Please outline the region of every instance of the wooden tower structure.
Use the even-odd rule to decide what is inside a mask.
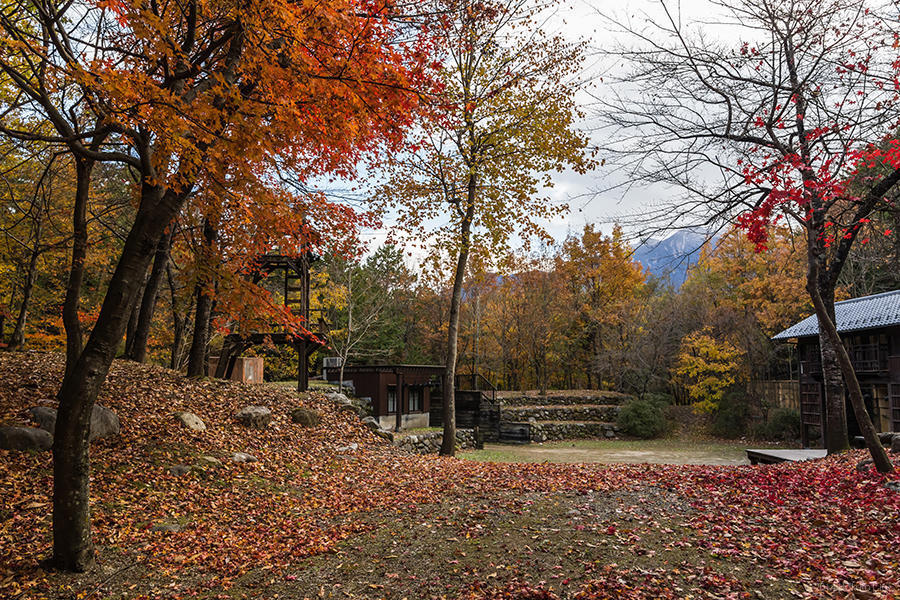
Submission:
[[[280,275],[283,282],[283,304],[293,314],[301,317],[307,332],[298,335],[287,331],[278,331],[243,333],[231,333],[226,336],[216,368],[215,377],[220,378],[230,378],[236,360],[241,354],[252,346],[264,343],[269,338],[274,344],[293,346],[298,353],[298,391],[307,391],[309,381],[308,356],[326,344],[327,334],[322,311],[310,309],[310,264],[318,258],[308,253],[302,253],[296,256],[279,254],[268,254],[257,257],[252,277],[255,284],[276,274]]]

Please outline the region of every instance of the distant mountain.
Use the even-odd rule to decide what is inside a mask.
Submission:
[[[650,239],[635,249],[633,259],[655,276],[668,280],[675,288],[679,287],[684,283],[689,266],[696,264],[699,258],[701,248],[707,237],[706,233],[690,230],[681,230],[664,239]]]

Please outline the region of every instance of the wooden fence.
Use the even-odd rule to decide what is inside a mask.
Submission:
[[[795,380],[763,380],[761,381],[753,381],[748,384],[748,394],[756,397],[759,401],[763,401],[773,408],[777,407],[792,409],[798,412],[800,411],[800,397],[799,382]]]

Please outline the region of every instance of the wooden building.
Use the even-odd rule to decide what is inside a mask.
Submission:
[[[843,301],[835,304],[836,324],[853,363],[872,423],[879,432],[900,431],[900,290]],[[776,335],[771,339],[796,343],[800,364],[799,384],[800,388],[801,436],[804,448],[819,439],[825,428],[823,378],[818,339],[818,318],[812,315]],[[861,433],[848,399],[847,404],[848,433],[851,438]]]
[[[408,365],[375,365],[347,366],[344,370],[344,383],[350,382],[356,396],[369,402],[374,416],[383,428],[397,430],[441,426],[442,390],[442,378],[445,367],[438,365]],[[456,415],[457,428],[477,428],[486,441],[498,440],[500,410],[496,398],[496,388],[481,375],[458,374],[455,381]],[[329,382],[337,382],[341,370],[336,367],[328,367],[325,372]]]
[[[445,367],[436,365],[365,365],[363,366],[347,366],[344,370],[344,382],[352,382],[355,396],[369,402],[372,409],[372,414],[380,423],[383,428],[397,430],[430,426],[430,414],[432,398],[440,394],[441,377]],[[340,368],[332,367],[325,370],[329,381],[337,382],[340,372]]]

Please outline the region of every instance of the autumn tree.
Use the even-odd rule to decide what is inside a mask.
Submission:
[[[696,265],[692,266],[680,291],[686,305],[690,303],[694,309],[689,311],[695,327],[708,326],[716,338],[734,344],[743,352],[750,378],[768,379],[770,367],[776,362],[776,346],[769,338],[807,315],[812,309],[805,287],[806,276],[803,257],[804,232],[795,232],[781,225],[768,231],[768,251],[760,254],[742,229],[735,228],[705,246]]]
[[[806,287],[820,324],[820,341],[825,379],[827,450],[834,453],[847,447],[843,382],[879,471],[891,469],[866,412],[852,365],[833,324],[836,282],[864,223],[900,178],[895,152],[873,152],[893,130],[896,80],[894,39],[871,4],[841,0],[791,2],[783,0],[738,0],[722,4],[722,24],[730,29],[721,39],[691,31],[664,1],[660,3],[660,13],[640,28],[619,23],[633,38],[635,47],[618,53],[632,66],[620,83],[637,93],[605,101],[604,120],[616,131],[619,142],[611,147],[631,178],[678,187],[686,192],[676,206],[667,206],[654,217],[667,223],[716,222],[737,218],[762,249],[769,224],[787,216],[806,233]],[[854,175],[861,160],[880,162],[888,166],[882,173],[862,180]],[[856,192],[847,187],[849,181],[857,181]],[[741,37],[737,45],[727,40]]]
[[[330,346],[341,359],[339,381],[343,381],[344,366],[353,358],[365,358],[371,360],[383,360],[396,355],[403,342],[403,328],[399,310],[403,291],[408,290],[414,278],[404,263],[402,251],[391,245],[384,245],[362,261],[333,255],[326,259],[325,273],[328,277],[327,288],[334,288],[329,294],[330,300],[324,307],[328,312],[329,338]]]
[[[683,339],[673,372],[673,377],[686,388],[697,412],[708,413],[716,411],[728,388],[738,382],[746,373],[742,351],[726,339],[720,339],[713,335],[710,328],[704,328],[690,334]]]
[[[263,1],[240,5],[199,3],[152,5],[126,2],[70,5],[43,4],[4,11],[3,32],[4,72],[31,102],[30,106],[50,116],[65,109],[61,102],[75,95],[90,112],[91,136],[74,130],[55,139],[76,145],[78,155],[125,163],[139,175],[135,189],[138,206],[90,337],[61,384],[54,447],[54,562],[64,569],[83,570],[93,563],[93,549],[90,530],[88,438],[91,409],[107,373],[160,238],[184,206],[201,177],[237,188],[236,197],[252,196],[261,204],[282,202],[289,196],[271,177],[277,162],[286,163],[295,177],[303,178],[329,171],[348,174],[360,153],[394,137],[408,120],[414,63],[406,49],[389,46],[395,29],[380,14],[384,5],[340,0],[312,5],[279,4]],[[107,150],[85,147],[81,139],[101,140],[108,132],[118,144]],[[72,91],[48,98],[40,90],[67,87]],[[53,76],[52,86],[38,77]]]
[[[572,323],[571,335],[580,336],[590,360],[585,367],[596,376],[598,385],[603,379],[612,380],[620,387],[623,360],[633,339],[628,335],[629,324],[637,322],[638,299],[645,279],[640,265],[631,260],[631,252],[619,227],[614,228],[611,235],[605,235],[593,225],[586,225],[580,235],[570,235],[563,243],[555,263],[568,293],[569,310],[578,316]]]
[[[588,140],[574,126],[579,114],[573,96],[578,84],[574,75],[581,62],[579,48],[546,31],[539,9],[547,6],[525,0],[431,0],[427,11],[439,16],[432,25],[441,55],[439,78],[442,88],[428,102],[433,118],[423,124],[416,141],[392,163],[389,180],[373,197],[385,207],[396,205],[402,233],[418,237],[427,231],[431,251],[448,257],[453,267],[443,383],[443,455],[453,455],[455,450],[455,383],[462,291],[470,253],[476,247],[491,247],[495,254],[503,254],[514,231],[528,236],[543,235],[540,220],[560,213],[562,207],[553,205],[539,189],[550,182],[548,173],[570,167],[582,172],[590,165],[583,152]]]

